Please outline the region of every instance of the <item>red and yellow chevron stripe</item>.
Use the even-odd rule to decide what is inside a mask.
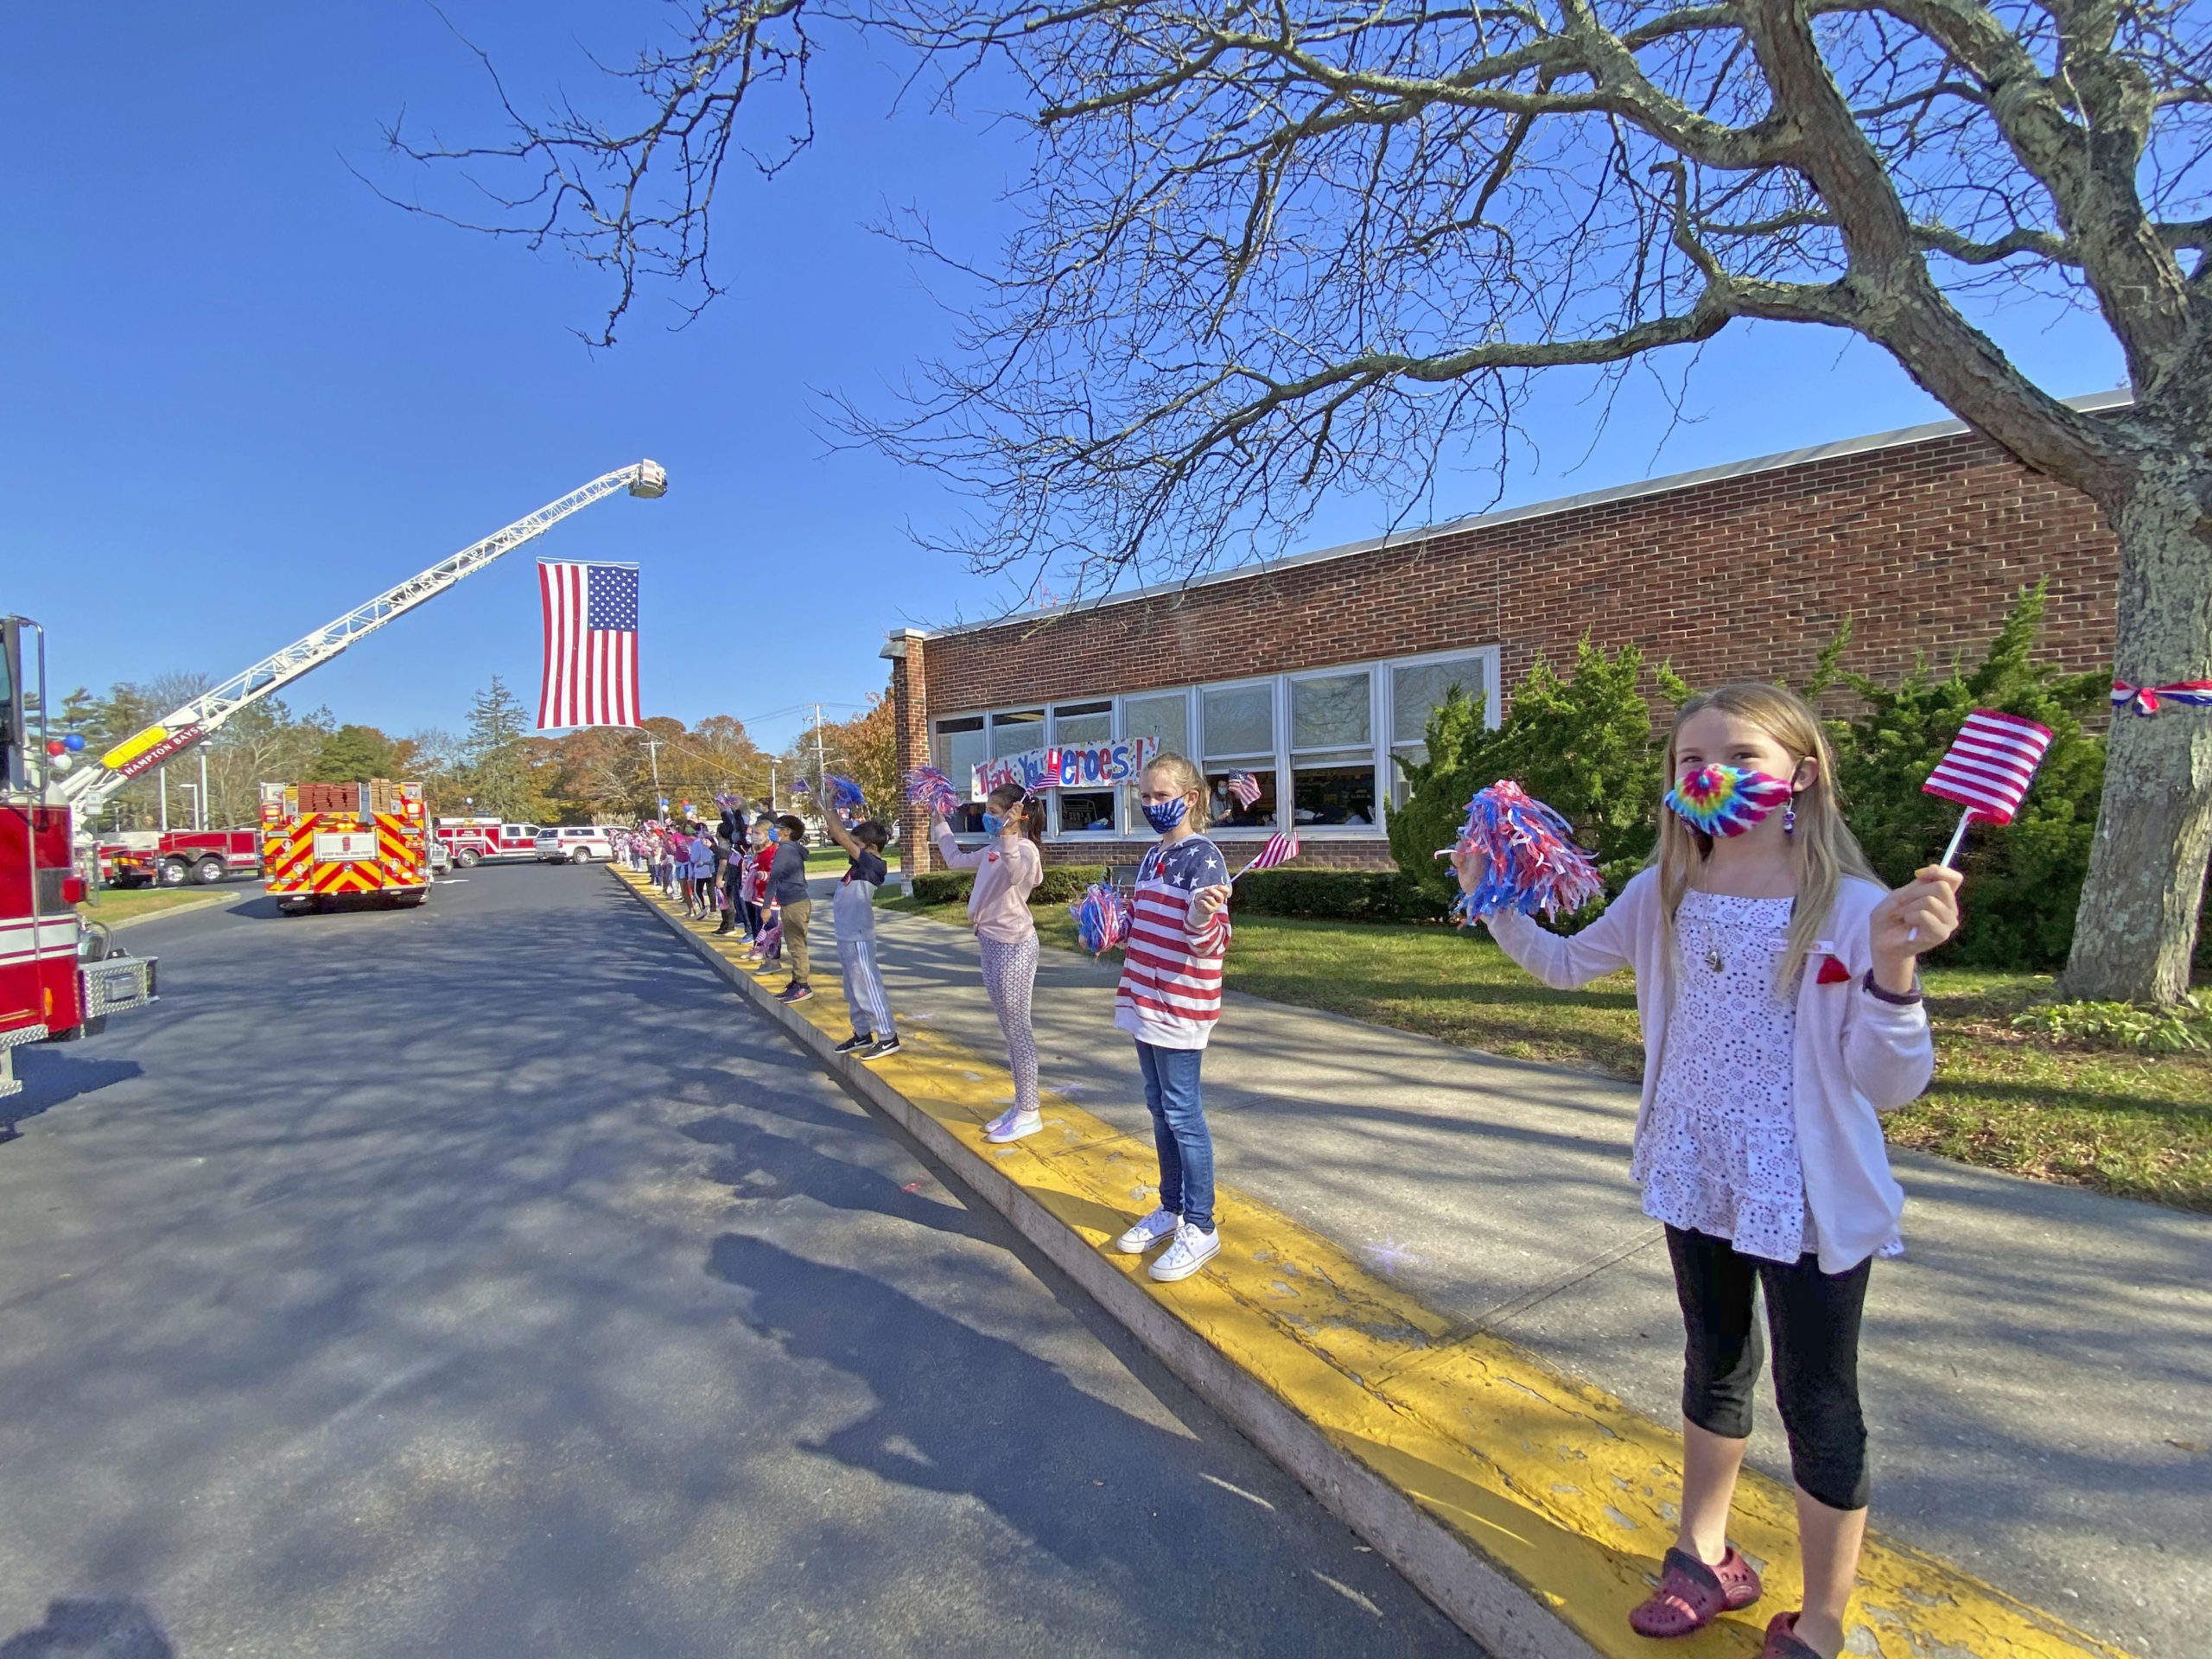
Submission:
[[[371,815],[365,819],[348,814],[314,813],[270,824],[263,846],[266,891],[271,893],[330,896],[429,886],[427,838],[422,822],[401,813]],[[318,832],[359,831],[372,827],[377,839],[376,859],[320,861],[315,854]]]

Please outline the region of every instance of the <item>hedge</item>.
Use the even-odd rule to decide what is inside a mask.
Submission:
[[[1029,896],[1032,906],[1071,904],[1080,899],[1087,887],[1107,879],[1105,866],[1055,865],[1046,867],[1039,886]],[[917,874],[913,885],[915,897],[925,905],[965,904],[973,885],[972,871],[943,871]]]
[[[1279,869],[1248,875],[1236,883],[1232,913],[1367,922],[1413,922],[1442,920],[1448,915],[1448,901],[1408,874],[1395,871],[1386,872]]]

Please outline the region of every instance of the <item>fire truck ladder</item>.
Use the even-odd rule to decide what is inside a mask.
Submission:
[[[86,822],[130,780],[208,736],[234,715],[343,652],[358,640],[548,530],[558,522],[620,489],[647,499],[666,493],[666,472],[648,460],[601,476],[403,582],[188,702],[111,748],[94,766],[61,776],[54,790]]]

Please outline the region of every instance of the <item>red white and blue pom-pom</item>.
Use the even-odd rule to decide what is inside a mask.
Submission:
[[[1125,944],[1129,935],[1130,914],[1127,900],[1117,888],[1109,884],[1099,883],[1089,887],[1080,899],[1069,906],[1079,942],[1086,951],[1095,955]]]
[[[1502,780],[1473,797],[1455,850],[1479,859],[1480,883],[1472,893],[1463,893],[1452,912],[1468,920],[1511,908],[1527,915],[1541,912],[1548,918],[1580,910],[1603,893],[1603,881],[1590,855],[1574,842],[1571,826],[1557,813],[1510,780]]]
[[[934,817],[950,817],[963,804],[962,797],[944,773],[935,766],[918,766],[905,775],[908,803],[924,806]]]
[[[830,794],[832,805],[842,816],[856,815],[865,810],[865,797],[861,786],[849,777],[824,773],[822,781]]]

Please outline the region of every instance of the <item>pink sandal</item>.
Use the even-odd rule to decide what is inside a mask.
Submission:
[[[1796,1624],[1799,1615],[1797,1611],[1777,1614],[1769,1624],[1760,1659],[1821,1659],[1817,1651],[1796,1635]]]
[[[1711,1567],[1677,1548],[1670,1548],[1664,1555],[1659,1585],[1651,1596],[1630,1612],[1630,1629],[1642,1637],[1663,1639],[1687,1636],[1707,1626],[1724,1611],[1738,1611],[1756,1602],[1763,1592],[1758,1574],[1732,1545],[1719,1565]],[[1802,1649],[1792,1635],[1784,1638]],[[1762,1659],[1777,1659],[1771,1652]]]

